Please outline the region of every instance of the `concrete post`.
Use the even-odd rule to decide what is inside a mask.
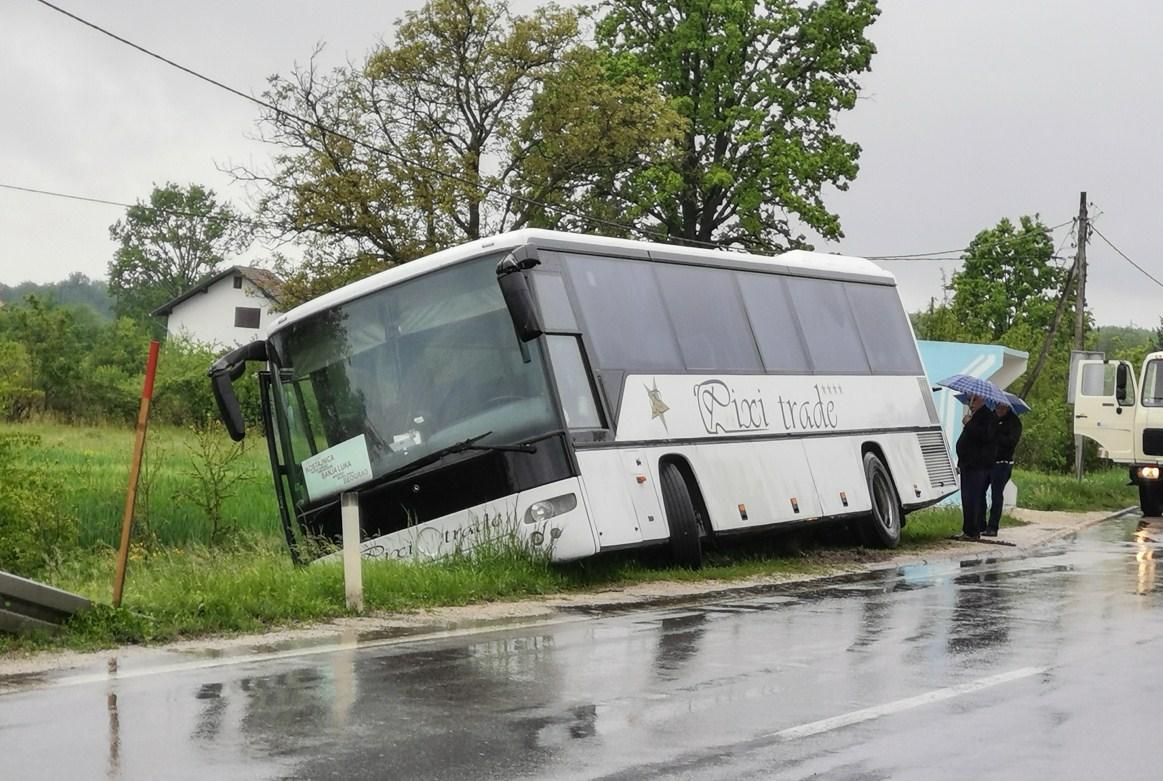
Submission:
[[[357,492],[346,492],[341,494],[342,541],[343,549],[343,563],[347,608],[357,611],[362,611],[364,606],[362,572],[362,561],[360,553],[360,512]]]

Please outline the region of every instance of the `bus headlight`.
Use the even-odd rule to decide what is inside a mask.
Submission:
[[[1156,466],[1147,466],[1138,468],[1138,476],[1141,478],[1151,480],[1158,479],[1160,475],[1160,469]]]
[[[524,524],[538,524],[543,523],[556,516],[574,509],[577,505],[577,499],[575,494],[571,493],[533,503],[527,510],[524,516]]]

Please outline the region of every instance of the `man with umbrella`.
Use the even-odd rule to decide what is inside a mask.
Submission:
[[[1022,424],[1019,417],[1019,413],[1030,408],[1019,398],[1007,392],[1007,403],[996,405],[996,454],[994,463],[990,473],[990,489],[991,499],[988,524],[981,534],[992,537],[997,536],[1003,508],[1004,490],[1011,477],[1013,469],[1014,450],[1022,434]]]
[[[963,514],[963,532],[960,539],[978,540],[986,527],[986,498],[997,450],[997,418],[992,410],[999,404],[1009,403],[1003,391],[990,381],[963,374],[954,374],[937,384],[959,392],[967,400],[970,411],[963,420],[963,429],[956,443],[956,451],[961,479],[961,498]]]
[[[985,503],[997,450],[997,416],[987,407],[983,396],[971,395],[969,402],[970,413],[965,417],[963,429],[956,443],[956,450],[961,481],[963,520],[962,539],[979,540],[985,526]]]

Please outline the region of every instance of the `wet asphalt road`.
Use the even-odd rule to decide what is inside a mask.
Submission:
[[[497,779],[523,778],[824,779],[1157,779],[1163,776],[1156,737],[1163,731],[1163,593],[1155,563],[1163,554],[1163,528],[1128,517],[1107,522],[1030,558],[917,566],[864,579],[648,612],[573,616],[573,620],[501,632],[337,650],[292,651],[251,660],[191,659],[162,671],[147,668],[34,680],[0,682],[0,779],[306,778]]]

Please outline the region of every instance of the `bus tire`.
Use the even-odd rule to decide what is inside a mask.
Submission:
[[[1138,485],[1139,493],[1140,508],[1143,516],[1155,517],[1163,514],[1163,486],[1156,482],[1143,482]]]
[[[864,468],[871,504],[871,516],[867,519],[865,527],[867,540],[874,545],[881,548],[896,548],[900,543],[903,510],[891,476],[887,468],[875,453],[869,452],[864,455]]]
[[[698,521],[688,487],[678,467],[671,463],[663,463],[660,467],[660,476],[665,514],[669,531],[669,552],[672,563],[678,566],[691,569],[699,569],[702,562],[702,555]]]

